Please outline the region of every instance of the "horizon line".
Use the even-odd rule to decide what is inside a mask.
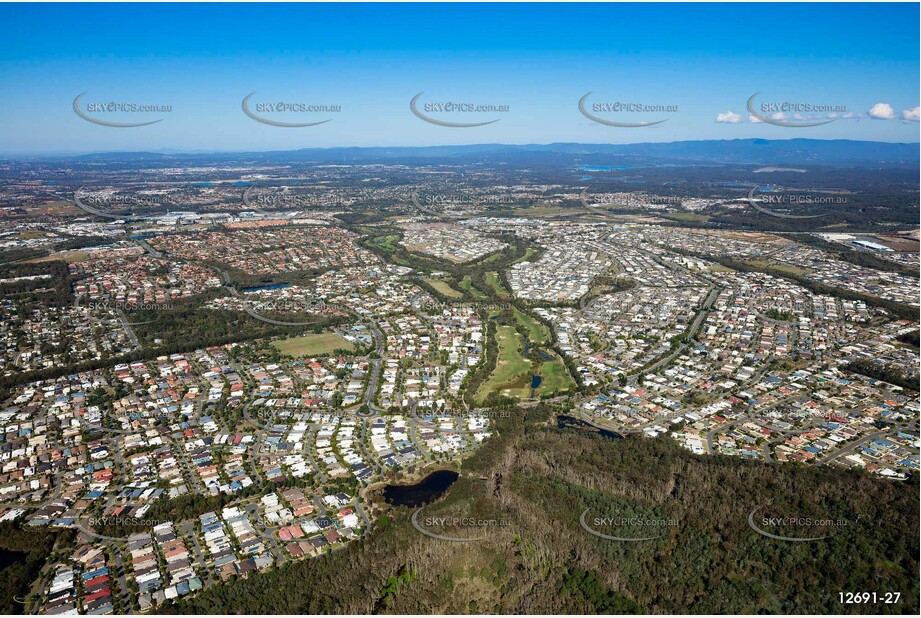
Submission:
[[[908,145],[921,146],[921,142],[865,140],[842,138],[815,138],[801,137],[777,139],[752,137],[748,138],[677,140],[667,141],[647,141],[620,143],[602,142],[529,142],[525,143],[485,142],[462,144],[392,145],[334,146],[294,148],[283,148],[259,150],[236,149],[216,150],[205,149],[197,150],[174,150],[169,148],[132,150],[58,151],[36,151],[0,152],[1,158],[18,158],[29,157],[52,158],[58,157],[63,158],[99,155],[137,154],[168,155],[217,155],[240,154],[264,154],[309,151],[361,150],[380,149],[420,149],[484,147],[488,146],[501,147],[515,146],[524,147],[545,147],[561,145],[574,146],[601,146],[610,147],[654,144],[659,145],[708,142],[735,142],[750,141],[777,142],[805,141],[824,142],[849,142],[867,144]]]

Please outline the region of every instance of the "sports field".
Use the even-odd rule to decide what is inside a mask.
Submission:
[[[338,349],[354,350],[354,346],[341,336],[335,333],[312,333],[304,336],[275,341],[272,345],[282,354],[295,357],[302,356],[312,356],[329,354]]]

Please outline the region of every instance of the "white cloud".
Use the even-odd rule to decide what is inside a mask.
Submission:
[[[714,122],[721,123],[738,124],[743,122],[743,116],[739,114],[729,111],[725,113],[718,113]]]
[[[921,121],[921,106],[909,109],[902,110],[902,120],[906,122],[917,122]]]
[[[896,118],[892,106],[886,103],[877,103],[868,111],[868,115],[872,118],[877,119],[888,120]]]
[[[761,123],[762,121],[761,119],[752,114],[749,114],[749,121],[752,123]]]

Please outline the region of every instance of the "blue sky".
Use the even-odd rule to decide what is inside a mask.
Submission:
[[[757,137],[920,141],[917,117],[919,101],[919,5],[909,4],[438,4],[225,4],[64,4],[0,5],[5,40],[0,49],[0,81],[4,86],[7,112],[0,121],[0,153],[87,152],[117,150],[266,150],[311,147],[573,142],[614,143]],[[758,103],[791,101],[845,107],[847,117],[823,126],[793,128],[750,122],[745,101],[759,91]],[[285,128],[258,123],[241,112],[241,99],[255,90],[253,101],[340,105],[336,113],[265,113],[261,116],[288,122],[333,121],[313,127]],[[170,113],[87,113],[96,118],[127,122],[163,119],[145,127],[113,128],[85,121],[73,113],[73,99],[87,91],[80,103],[113,101],[172,106]],[[579,112],[578,100],[591,90],[589,105],[614,101],[678,107],[676,112],[646,114],[601,112],[596,115],[619,122],[669,120],[653,127],[623,128],[594,123]],[[506,113],[429,113],[429,117],[458,122],[501,121],[468,129],[426,123],[410,113],[410,99],[424,91],[420,104],[445,101],[509,106]]]

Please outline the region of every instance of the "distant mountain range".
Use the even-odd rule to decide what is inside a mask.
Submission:
[[[844,140],[826,140],[798,138],[785,140],[749,139],[684,141],[660,143],[612,144],[587,144],[569,143],[514,145],[493,144],[417,147],[364,147],[316,148],[282,151],[226,153],[193,153],[117,152],[82,155],[73,159],[119,162],[140,161],[182,161],[227,159],[257,161],[287,161],[329,163],[371,163],[378,162],[450,160],[492,160],[548,163],[577,160],[586,157],[596,160],[600,157],[622,157],[631,161],[693,163],[768,165],[772,164],[849,166],[898,165],[919,165],[919,143],[896,143]]]

